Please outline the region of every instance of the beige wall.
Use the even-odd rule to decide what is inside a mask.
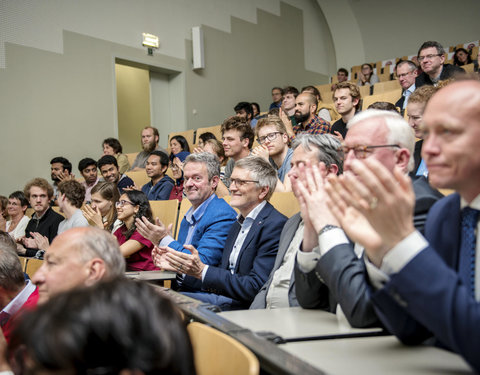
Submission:
[[[118,138],[122,145],[124,153],[137,152],[140,146],[140,142],[139,135],[144,127],[151,125],[150,116],[150,95],[149,70],[125,65],[117,63],[115,65],[118,121]]]

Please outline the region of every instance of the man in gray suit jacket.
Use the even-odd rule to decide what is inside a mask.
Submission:
[[[297,213],[287,221],[282,231],[278,251],[274,265],[267,281],[255,298],[250,308],[254,309],[298,306],[295,290],[294,266],[296,254],[300,247],[303,238],[304,224],[301,215]],[[321,135],[301,134],[294,141],[292,147],[294,151],[291,161],[291,169],[288,175],[292,182],[298,178],[307,161],[311,164],[318,165],[324,177],[330,173],[341,174],[343,166],[340,142],[334,137],[330,135]],[[294,187],[293,192],[297,196],[298,192]]]

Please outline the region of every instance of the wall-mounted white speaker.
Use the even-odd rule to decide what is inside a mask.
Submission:
[[[192,27],[192,34],[193,56],[193,70],[206,68],[205,67],[204,48],[204,44],[203,31],[200,26],[197,27]]]

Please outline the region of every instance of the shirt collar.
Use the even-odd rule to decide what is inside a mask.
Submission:
[[[36,286],[28,279],[25,286],[17,295],[2,311],[3,312],[7,313],[11,316],[17,313],[20,309],[23,306],[30,296],[35,290]]]
[[[216,194],[213,194],[199,206],[194,210],[193,211],[193,207],[190,208],[185,215],[185,218],[188,223],[193,224],[194,224],[199,221],[205,212],[210,202],[214,199],[215,195]]]
[[[237,215],[237,221],[242,225],[246,223],[247,222],[253,222],[257,217],[260,212],[265,206],[267,202],[263,201],[254,208],[249,213],[245,218],[240,214]]]
[[[480,210],[480,194],[474,198],[470,204],[467,204],[466,200],[463,198],[461,198],[461,203],[460,205],[461,209],[462,209],[468,206],[469,207],[479,210]]]

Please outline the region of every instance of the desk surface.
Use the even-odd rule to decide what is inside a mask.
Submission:
[[[126,272],[125,274],[127,278],[143,280],[149,281],[162,280],[175,280],[176,276],[176,272],[162,271],[129,271],[131,272]]]
[[[427,374],[469,374],[473,373],[466,362],[459,356],[450,352],[433,347],[421,346],[409,347],[402,345],[394,336],[385,336],[381,337],[372,337],[326,340],[289,343],[277,346],[281,349],[287,351],[328,374],[366,374],[370,375],[379,374],[400,374],[404,375]]]
[[[219,315],[242,327],[247,328],[254,332],[263,331],[268,331],[272,332],[286,340],[313,337],[331,338],[338,337],[361,336],[366,336],[378,334],[383,331],[379,328],[361,329],[352,328],[347,322],[339,321],[336,315],[320,310],[309,310],[298,307],[292,308],[227,311],[219,313]]]

